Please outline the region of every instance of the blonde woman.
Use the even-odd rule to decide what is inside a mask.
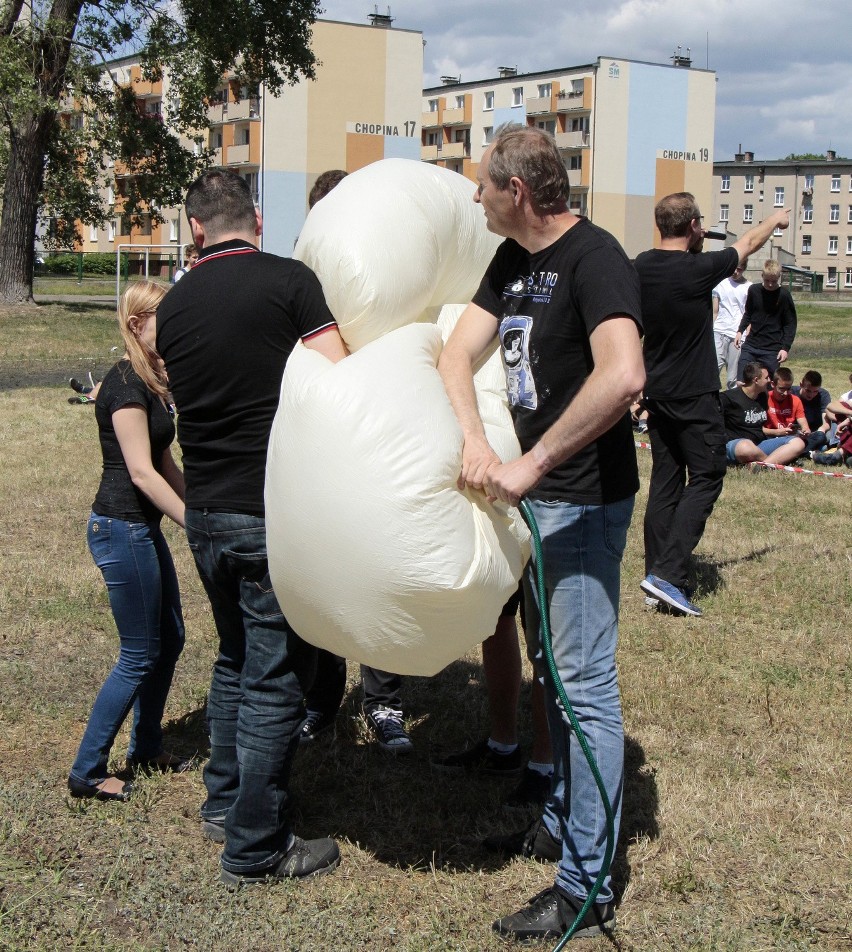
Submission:
[[[124,357],[106,374],[97,396],[95,410],[103,459],[103,474],[88,523],[88,544],[94,560],[104,577],[120,643],[119,657],[97,697],[67,783],[72,796],[126,801],[133,785],[107,773],[107,764],[113,741],[132,707],[134,714],[126,765],[132,769],[169,771],[183,769],[188,765],[163,750],[161,721],[175,666],[184,644],[184,627],[177,579],[172,558],[159,524],[163,514],[184,526],[184,482],[170,450],[176,432],[168,407],[167,383],[163,365],[155,349],[157,307],[166,291],[149,281],[130,285],[120,301],[118,320],[125,347]]]

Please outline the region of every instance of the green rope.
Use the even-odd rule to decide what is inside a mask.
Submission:
[[[568,698],[557,669],[553,654],[548,604],[545,582],[543,556],[540,534],[532,509],[525,499],[518,505],[532,533],[534,564],[541,622],[541,633],[543,652],[556,691],[596,782],[605,811],[607,840],[604,858],[600,872],[574,922],[555,947],[554,952],[560,952],[578,929],[583,919],[595,900],[610,869],[615,845],[614,818],[612,807],[596,762]]]

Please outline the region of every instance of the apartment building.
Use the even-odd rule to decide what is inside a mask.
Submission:
[[[379,159],[393,157],[420,159],[419,118],[423,68],[422,33],[392,28],[390,16],[373,15],[366,25],[320,20],[314,24],[312,46],[317,59],[316,79],[287,87],[275,98],[262,87],[249,88],[233,73],[226,76],[208,105],[207,147],[214,153],[214,165],[234,170],[248,181],[264,217],[263,250],[290,256],[307,212],[307,196],[319,173],[338,167],[350,172]],[[116,250],[120,244],[165,261],[192,239],[181,209],[162,209],[163,224],[149,222],[132,229],[120,213],[123,170],[118,163],[106,199],[116,207],[116,216],[103,228],[84,229],[82,251]],[[168,68],[161,83],[144,82],[137,59],[122,59],[107,65],[115,81],[133,86],[140,109],[162,116],[168,122]]]
[[[689,58],[676,54],[671,65],[647,63],[618,58],[600,57],[592,64],[521,74],[513,67],[501,68],[496,78],[462,83],[459,77],[443,77],[442,85],[423,90],[421,159],[455,170],[475,181],[478,165],[497,127],[509,121],[543,128],[554,135],[569,174],[571,210],[587,216],[617,237],[631,257],[659,242],[653,219],[653,207],[662,196],[678,191],[693,191],[701,205],[710,207],[712,192],[712,158],[715,110],[715,72],[692,68]]]
[[[713,167],[713,214],[726,225],[729,233],[738,236],[779,208],[791,208],[791,223],[788,230],[774,232],[769,256],[779,257],[778,251],[789,254],[797,266],[824,275],[824,287],[852,289],[852,160],[837,158],[835,151],[828,151],[823,159],[793,160],[756,160],[753,152],[738,152],[732,161],[716,161]]]

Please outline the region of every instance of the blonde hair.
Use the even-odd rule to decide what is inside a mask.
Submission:
[[[145,322],[150,319],[150,314],[155,311],[166,292],[163,287],[148,281],[139,281],[132,284],[126,289],[120,300],[118,314],[118,321],[126,352],[133,369],[152,393],[164,400],[168,397],[168,385],[165,371],[159,355],[142,340],[139,333]]]
[[[780,276],[782,268],[779,262],[773,259],[769,259],[763,264],[762,275],[768,277],[775,277]]]

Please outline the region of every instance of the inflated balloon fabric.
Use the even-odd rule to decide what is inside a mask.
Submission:
[[[493,633],[502,605],[514,591],[528,555],[526,532],[514,509],[489,504],[481,493],[457,490],[463,438],[436,368],[442,337],[436,326],[419,323],[394,330],[336,365],[299,344],[288,363],[270,443],[266,495],[269,562],[273,585],[290,624],[307,641],[355,661],[402,674],[432,675]],[[488,424],[489,439],[509,459],[519,453],[511,427]]]
[[[486,230],[482,209],[473,202],[474,184],[457,173],[412,160],[386,159],[367,166],[346,177],[310,211],[293,255],[311,268],[319,277],[329,306],[338,323],[343,337],[352,353],[391,330],[418,321],[434,322],[443,304],[469,302],[501,239]]]
[[[436,368],[443,341],[476,289],[498,242],[486,229],[481,209],[472,202],[473,184],[455,173],[406,160],[384,160],[350,175],[313,208],[300,239],[296,254],[319,275],[329,305],[353,354],[335,365],[300,343],[287,363],[269,446],[266,488],[266,521],[270,572],[275,591],[291,626],[303,639],[354,661],[401,674],[432,675],[493,633],[501,608],[514,591],[529,553],[528,531],[514,508],[489,504],[482,493],[458,489],[463,436]],[[496,347],[473,380],[489,441],[504,461],[520,454],[506,403],[505,376]]]

